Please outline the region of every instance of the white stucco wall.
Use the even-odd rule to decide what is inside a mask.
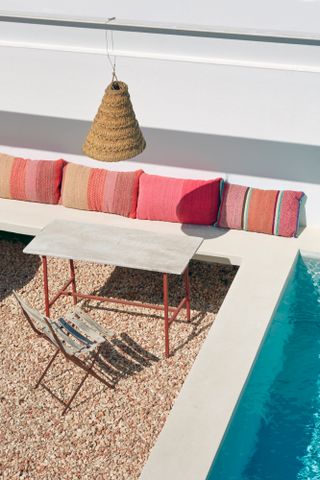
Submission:
[[[148,146],[144,153],[133,161],[107,166],[118,169],[136,168],[138,162],[146,171],[178,176],[209,177],[220,174],[232,181],[264,188],[288,188],[304,190],[308,197],[304,217],[309,225],[320,225],[320,134],[320,47],[309,47],[170,37],[117,33],[114,38],[119,77],[128,83],[136,114],[144,130]],[[34,158],[63,156],[67,159],[102,166],[81,156],[81,145],[110,77],[110,68],[105,55],[104,32],[8,24],[0,24],[0,138],[1,150]],[[122,18],[241,27],[312,33],[319,32],[320,2],[300,1],[238,2],[234,1],[170,2],[166,0],[158,4],[145,1],[116,3],[95,1],[43,2],[33,0],[28,3],[28,9],[39,14],[46,12],[67,15]],[[22,1],[3,1],[0,8],[7,10],[26,11],[26,5]]]

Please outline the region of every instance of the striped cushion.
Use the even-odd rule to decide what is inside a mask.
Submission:
[[[61,182],[63,168],[65,164],[64,160],[51,161],[47,160],[33,160],[18,158],[5,154],[0,154],[0,197],[4,198],[27,201],[55,204],[59,203]]]
[[[76,164],[68,163],[64,170],[62,186],[62,204],[67,207],[116,214],[132,218],[136,218],[136,211],[139,180],[142,170],[131,172],[119,172],[102,169],[96,169]]]
[[[154,175],[143,174],[140,179],[137,218],[145,220],[154,220],[183,223],[210,225],[216,221],[219,206],[220,188],[220,178],[211,180],[186,179],[166,177]]]
[[[239,229],[288,237],[296,236],[299,223],[300,204],[304,195],[303,192],[291,191],[265,190],[247,187],[235,184],[225,183],[223,188],[222,199],[217,223],[217,227]]]

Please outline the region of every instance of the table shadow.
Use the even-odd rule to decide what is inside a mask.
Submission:
[[[30,282],[38,270],[40,264],[40,260],[38,256],[24,254],[23,249],[32,237],[10,234],[0,231],[0,270],[1,274],[0,289],[0,302],[12,293],[13,290],[18,290]]]
[[[162,275],[161,273],[138,270],[119,267],[115,267],[111,274],[103,285],[99,288],[93,291],[92,294],[148,303],[163,305],[163,296]],[[217,313],[224,298],[216,296],[217,290],[227,292],[227,287],[232,281],[237,271],[238,267],[230,265],[216,264],[193,260],[189,268],[191,293],[191,309],[198,311],[203,311]],[[184,295],[184,291],[183,278],[178,275],[169,275],[169,304],[173,306],[177,306]],[[100,303],[98,308],[103,308],[110,309],[110,304]],[[92,305],[91,300],[84,303],[88,306]],[[121,311],[121,306],[117,306],[113,309]]]

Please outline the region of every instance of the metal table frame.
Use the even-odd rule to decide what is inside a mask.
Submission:
[[[188,265],[182,274],[185,288],[185,295],[176,308],[168,305],[168,273],[163,273],[163,306],[121,299],[110,298],[103,296],[90,295],[78,292],[76,286],[76,274],[73,260],[69,258],[69,264],[70,276],[68,280],[56,294],[50,299],[49,293],[48,274],[48,265],[47,256],[41,256],[42,260],[44,285],[45,307],[46,316],[50,318],[50,308],[60,296],[72,296],[74,305],[78,299],[86,299],[104,301],[111,303],[134,306],[137,307],[164,311],[164,324],[165,346],[165,357],[170,357],[169,334],[169,328],[178,315],[182,308],[186,308],[187,320],[189,323],[191,319],[190,310],[190,293],[189,270]],[[69,289],[71,284],[71,292]]]

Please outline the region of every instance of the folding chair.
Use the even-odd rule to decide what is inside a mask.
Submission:
[[[94,321],[90,316],[78,307],[64,317],[57,320],[52,320],[43,315],[37,310],[32,308],[14,291],[14,295],[20,306],[24,315],[34,332],[48,341],[53,345],[56,350],[54,354],[34,388],[38,387],[59,353],[62,353],[65,358],[81,368],[86,372],[82,380],[69,400],[66,404],[59,399],[59,400],[65,407],[62,414],[65,414],[89,374],[93,376],[110,388],[114,388],[114,385],[108,382],[100,375],[96,372],[93,368],[99,356],[100,351],[107,338],[113,338],[114,332],[105,329]],[[42,386],[52,393],[43,383]]]

